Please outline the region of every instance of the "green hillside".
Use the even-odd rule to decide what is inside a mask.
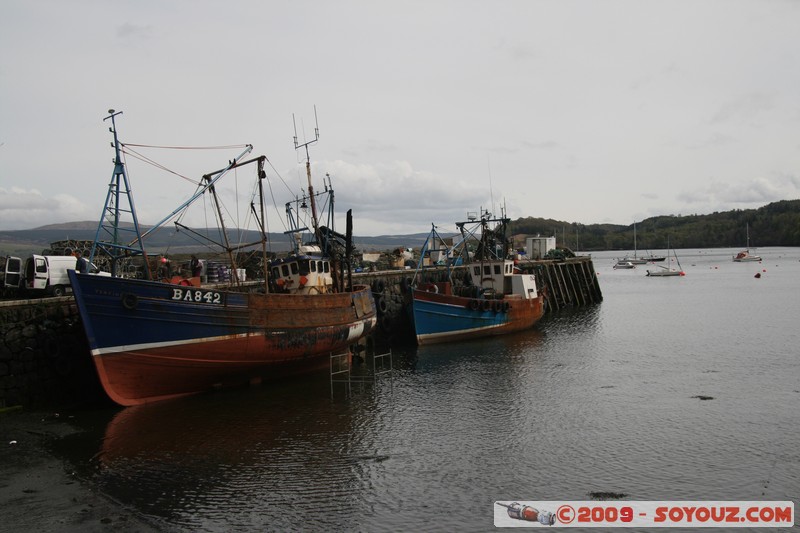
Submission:
[[[717,212],[707,215],[677,215],[653,217],[636,222],[637,249],[665,249],[668,237],[671,248],[685,248],[745,247],[746,233],[749,224],[750,244],[754,247],[777,246],[800,246],[800,200],[787,200],[772,203],[758,209]],[[628,226],[601,224],[586,225],[529,217],[511,222],[512,234],[556,236],[558,245],[583,251],[616,250],[632,249],[634,241],[634,223]]]

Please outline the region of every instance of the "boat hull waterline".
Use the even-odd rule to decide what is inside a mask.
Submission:
[[[375,303],[369,286],[357,286],[350,292],[311,295],[244,293],[205,287],[180,286],[159,282],[78,274],[70,270],[71,282],[96,369],[105,391],[112,400],[125,407],[203,392],[222,386],[232,386],[314,371],[328,365],[328,354],[342,351],[373,331],[378,320]]]
[[[501,299],[476,299],[421,290],[413,290],[413,310],[417,341],[420,345],[506,334],[530,328],[541,319],[544,313],[544,296],[541,292],[536,298],[525,299],[520,296],[508,295]]]

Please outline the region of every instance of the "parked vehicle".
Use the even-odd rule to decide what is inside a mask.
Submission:
[[[10,256],[6,258],[4,286],[8,288],[20,289],[53,296],[65,296],[70,286],[70,280],[67,272],[76,268],[77,258],[73,256],[57,256],[33,254],[24,260],[22,258]],[[88,270],[92,273],[104,274],[93,266]]]

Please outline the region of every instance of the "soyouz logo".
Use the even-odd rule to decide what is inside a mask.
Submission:
[[[499,527],[700,527],[792,527],[794,523],[794,503],[790,501],[524,501],[496,501],[494,508],[494,526]]]

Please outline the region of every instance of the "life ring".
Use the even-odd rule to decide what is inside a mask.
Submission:
[[[474,299],[472,299],[471,301],[470,299],[469,305],[472,310],[478,310],[480,306],[479,301]]]
[[[435,283],[430,283],[426,285],[425,284],[424,289],[425,291],[434,293],[438,293],[438,287]]]
[[[138,305],[138,298],[136,294],[130,293],[124,293],[121,300],[123,307],[129,310],[134,310]]]

